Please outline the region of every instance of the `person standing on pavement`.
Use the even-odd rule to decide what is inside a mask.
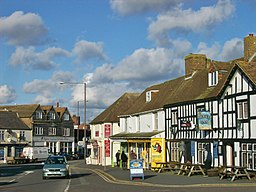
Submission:
[[[136,159],[137,159],[137,157],[136,153],[132,150],[131,149],[130,158],[131,160]]]
[[[211,151],[209,146],[206,147],[205,156],[205,161],[204,159],[205,167],[206,172],[205,170],[206,176],[207,178],[208,176],[208,171],[211,167],[212,161],[212,156]]]
[[[121,156],[122,164],[122,168],[125,169],[127,168],[127,162],[128,158],[126,154],[125,154],[123,150]]]
[[[120,165],[120,151],[119,149],[115,155],[116,159],[116,164],[118,168]]]

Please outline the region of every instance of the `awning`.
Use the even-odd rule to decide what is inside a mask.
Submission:
[[[130,133],[124,132],[120,133],[110,136],[110,139],[115,140],[124,139],[122,140],[137,139],[150,139],[151,137],[161,133],[165,131],[154,131],[152,132],[142,132]]]

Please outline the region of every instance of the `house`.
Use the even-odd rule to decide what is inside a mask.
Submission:
[[[179,86],[171,91],[172,87],[167,88],[168,96],[164,105],[165,115],[165,128],[167,152],[167,160],[178,161],[184,162],[189,161],[193,163],[204,164],[205,150],[208,145],[212,154],[212,166],[216,167],[226,165],[245,166],[247,169],[256,171],[256,111],[255,107],[256,101],[256,64],[255,60],[256,50],[256,37],[252,34],[244,38],[244,57],[233,60],[229,62],[219,62],[208,59],[205,55],[199,54],[189,54],[185,59],[186,75],[180,78]]]
[[[50,153],[62,153],[60,152],[70,153],[74,152],[74,140],[73,133],[74,127],[72,119],[70,113],[66,107],[42,106],[39,104],[25,104],[23,105],[16,105],[0,106],[0,108],[5,110],[10,111],[17,113],[19,118],[29,127],[32,133],[31,139],[28,145],[31,146],[47,146]]]
[[[166,86],[171,82],[166,82],[151,86],[145,89],[133,103],[133,104],[128,110],[121,113],[120,118],[120,133],[114,135],[110,137],[113,140],[122,140],[121,144],[122,150],[126,153],[128,157],[128,162],[131,158],[131,151],[135,152],[137,159],[143,160],[143,167],[148,168],[151,166],[156,166],[155,162],[159,161],[163,161],[166,159],[165,154],[165,118],[164,105],[167,92],[166,91]]]
[[[116,161],[115,158],[115,154],[117,150],[121,150],[120,145],[120,140],[116,139],[117,140],[111,140],[110,137],[120,132],[119,115],[128,110],[139,95],[138,93],[125,93],[105,110],[94,119],[90,122],[91,128],[91,149],[92,147],[91,156],[91,163],[93,164],[110,165],[114,165]]]
[[[32,137],[32,132],[30,128],[22,121],[21,120],[16,112],[12,112],[5,110],[0,110],[0,162],[5,162],[7,156],[13,156],[11,157],[19,156],[25,146],[31,143]]]

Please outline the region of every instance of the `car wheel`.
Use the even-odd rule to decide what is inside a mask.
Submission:
[[[43,176],[43,178],[42,176],[43,180],[47,179],[48,178]]]

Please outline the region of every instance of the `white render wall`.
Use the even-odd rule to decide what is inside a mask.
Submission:
[[[120,120],[120,132],[127,132],[131,133],[140,132],[148,132],[165,130],[165,114],[163,110],[159,110],[159,111],[140,114],[141,115],[131,116],[121,117]]]

